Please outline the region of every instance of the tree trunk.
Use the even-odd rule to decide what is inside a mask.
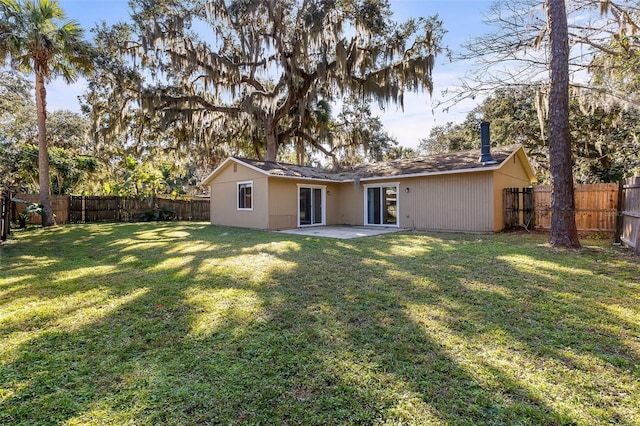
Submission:
[[[550,66],[549,127],[549,156],[552,187],[550,243],[554,247],[580,248],[575,218],[574,184],[572,171],[573,163],[569,127],[569,49],[566,10],[564,0],[546,0],[551,45]]]
[[[277,135],[277,123],[274,118],[272,114],[268,114],[264,121],[265,130],[267,146],[267,151],[265,161],[271,161],[275,162],[277,158],[278,146],[279,145]]]
[[[46,127],[46,89],[43,75],[40,71],[39,73],[36,66],[36,77],[35,86],[37,114],[38,136],[38,145],[39,149],[38,162],[39,186],[40,203],[43,205],[42,227],[46,227],[55,225],[55,220],[51,204],[50,193],[49,159],[48,154]]]

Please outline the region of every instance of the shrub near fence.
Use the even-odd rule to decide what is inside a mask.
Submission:
[[[52,195],[51,198],[52,207],[56,223],[62,224],[69,223],[69,196]],[[14,194],[14,197],[29,203],[40,203],[40,197],[36,194]],[[16,220],[17,214],[22,212],[28,207],[24,204],[20,203],[12,203],[15,207],[15,215],[12,220]],[[41,224],[42,220],[41,216],[37,214],[32,214],[30,217],[29,224]]]

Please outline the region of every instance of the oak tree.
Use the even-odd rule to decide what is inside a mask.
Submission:
[[[133,18],[139,38],[128,46],[154,79],[153,84],[146,87],[145,105],[150,113],[161,115],[165,122],[187,118],[195,128],[223,142],[244,140],[257,156],[274,162],[281,146],[296,139],[323,151],[322,142],[307,124],[312,104],[320,100],[331,101],[344,95],[353,94],[376,101],[382,106],[394,103],[402,106],[404,92],[418,90],[433,91],[432,72],[436,55],[441,52],[442,26],[437,17],[410,19],[403,23],[394,22],[388,2],[383,0],[202,0],[194,2],[133,0]]]

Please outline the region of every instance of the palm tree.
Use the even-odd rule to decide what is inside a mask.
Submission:
[[[50,197],[50,182],[46,127],[46,89],[45,82],[60,76],[68,83],[76,81],[79,75],[89,73],[92,68],[92,58],[90,44],[83,40],[83,30],[76,21],[65,21],[66,17],[57,0],[0,0],[0,63],[5,64],[8,58],[13,67],[25,73],[35,74],[35,87],[37,114],[39,154],[38,159],[40,200],[43,207],[43,226],[50,226],[55,224]]]

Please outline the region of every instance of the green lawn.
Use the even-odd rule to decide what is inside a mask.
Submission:
[[[581,252],[551,250],[545,236],[521,234],[475,235],[404,233],[349,240],[324,239],[186,223],[69,225],[48,230],[34,229],[17,233],[0,251],[0,424],[12,425],[307,424],[640,424],[640,263],[630,252],[605,241],[584,239]]]

